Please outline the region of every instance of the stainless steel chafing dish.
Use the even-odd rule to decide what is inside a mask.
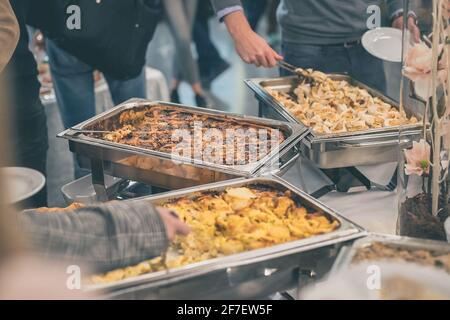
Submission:
[[[306,138],[302,140],[301,149],[303,155],[314,162],[319,168],[329,169],[394,162],[398,161],[399,127],[388,127],[377,129],[372,129],[360,132],[325,135],[318,135],[313,132]],[[269,79],[258,78],[246,80],[246,84],[253,90],[260,103],[260,116],[275,119],[302,124],[298,119],[285,109],[282,104],[275,99],[267,92],[267,88],[280,91],[289,92],[297,76]],[[351,85],[366,89],[370,94],[398,108],[398,103],[362,83],[357,81],[346,75],[330,74],[331,79],[348,81]],[[402,138],[405,142],[419,140],[421,134],[422,124],[402,126]],[[421,119],[422,115],[414,114],[410,109],[405,109],[406,114]]]
[[[290,189],[293,195],[305,206],[318,211],[326,213],[330,217],[339,221],[340,227],[333,232],[283,244],[205,261],[170,270],[152,273],[109,284],[89,286],[86,290],[95,292],[106,298],[129,299],[236,299],[263,298],[275,292],[295,287],[302,270],[311,270],[318,261],[335,256],[338,248],[345,242],[364,236],[366,232],[358,226],[347,220],[334,211],[300,190],[277,177],[272,178],[237,179],[145,198],[150,202],[156,205],[165,203],[172,200],[196,194],[203,191],[222,191],[230,187],[240,187],[261,184],[267,185],[283,191]]]
[[[356,255],[359,250],[364,248],[369,247],[375,243],[379,243],[405,250],[425,250],[430,251],[436,254],[442,255],[450,253],[450,244],[444,242],[422,239],[412,238],[392,235],[374,234],[369,234],[367,237],[359,239],[349,246],[346,246],[342,248],[334,264],[330,275],[343,269],[347,269],[351,266]]]
[[[298,142],[308,134],[308,129],[298,124],[258,118],[193,107],[162,102],[150,102],[145,100],[133,99],[63,132],[57,136],[69,140],[70,150],[75,153],[90,160],[90,162],[83,163],[83,167],[91,167],[94,186],[102,201],[106,199],[106,192],[102,187],[104,180],[103,173],[118,177],[142,182],[168,189],[178,189],[240,177],[248,177],[258,175],[273,169],[283,171],[295,162],[299,155],[298,148]],[[189,158],[177,157],[167,153],[106,141],[80,133],[79,130],[110,130],[112,124],[123,111],[156,105],[165,106],[171,109],[178,108],[182,111],[213,116],[217,118],[225,118],[248,124],[271,127],[279,130],[286,135],[286,140],[269,154],[258,161],[247,165],[235,166],[207,163]]]

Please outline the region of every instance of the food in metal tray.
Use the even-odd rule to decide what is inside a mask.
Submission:
[[[172,246],[165,259],[159,257],[132,267],[113,271],[103,275],[93,277],[92,282],[97,283],[107,283],[117,281],[142,274],[174,268],[219,257],[267,247],[331,232],[335,230],[340,226],[339,222],[321,212],[313,212],[298,203],[290,191],[280,191],[266,185],[254,185],[247,187],[229,188],[222,192],[208,192],[200,193],[194,196],[181,198],[165,204],[163,206],[177,213],[181,219],[189,225],[192,231],[187,237],[178,237]]]
[[[377,260],[392,260],[410,262],[434,267],[445,270],[446,272],[450,273],[450,254],[438,254],[428,250],[420,249],[415,250],[402,248],[377,242],[375,242],[369,246],[359,249],[353,259],[352,263],[358,263]]]
[[[397,276],[395,277],[391,277],[382,280],[382,283],[380,293],[380,299],[383,300],[448,300],[450,297],[436,291],[430,288],[425,287],[416,281],[417,280],[402,276]]]
[[[418,123],[418,119],[414,117],[408,118],[404,111],[399,111],[393,106],[372,95],[365,89],[353,86],[344,80],[333,80],[324,73],[308,69],[309,74],[316,80],[313,84],[302,82],[292,91],[287,93],[270,88],[265,88],[268,92],[299,120],[307,126],[312,128],[315,133],[322,134],[342,133],[363,131],[371,129],[390,127]]]
[[[139,110],[126,110],[120,114],[118,127],[111,133],[103,134],[102,139],[113,142],[172,154],[177,152],[178,148],[183,147],[184,134],[190,139],[190,144],[184,146],[187,153],[193,158],[199,155],[203,161],[212,163],[234,165],[243,165],[259,161],[285,140],[284,133],[272,128],[238,121],[228,118],[195,113],[184,111],[180,108],[164,106],[149,106]]]
[[[65,208],[50,208],[44,207],[36,209],[37,212],[40,213],[57,213],[68,212],[74,210],[79,209],[84,207],[84,204],[80,203],[72,203],[72,204]]]

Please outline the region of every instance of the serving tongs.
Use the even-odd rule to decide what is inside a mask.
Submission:
[[[282,60],[278,62],[278,66],[292,73],[297,75],[297,77],[292,81],[290,90],[286,93],[293,99],[298,101],[298,97],[295,91],[297,87],[303,84],[308,84],[312,86],[313,86],[317,85],[318,81],[312,76],[310,72],[302,68],[296,67]]]
[[[278,66],[290,72],[295,74],[299,77],[300,83],[304,83],[314,85],[317,83],[317,79],[316,79],[312,76],[310,72],[302,68],[296,67],[282,60],[278,62]]]

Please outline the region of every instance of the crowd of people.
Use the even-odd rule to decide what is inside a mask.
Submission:
[[[313,0],[267,0],[261,1],[241,0],[211,0],[213,12],[208,2],[191,0],[141,0],[140,4],[159,8],[166,18],[176,45],[171,92],[172,102],[179,102],[178,87],[182,81],[188,82],[194,93],[196,102],[200,107],[209,107],[205,94],[212,81],[229,68],[229,63],[223,59],[211,38],[208,21],[214,15],[225,24],[239,55],[244,62],[260,67],[273,68],[283,59],[293,65],[329,72],[346,73],[382,91],[386,88],[382,62],[368,54],[361,45],[361,37],[367,30],[367,6],[373,2],[385,5],[387,24],[401,29],[403,22],[403,0],[374,1],[360,0],[339,1]],[[114,203],[82,209],[63,215],[38,214],[33,211],[20,215],[19,226],[43,253],[88,262],[103,270],[136,262],[161,253],[176,233],[185,234],[190,230],[172,213],[138,201],[124,204]],[[4,108],[1,121],[9,124],[8,141],[14,152],[8,160],[2,158],[1,166],[12,165],[33,168],[45,174],[48,142],[45,110],[40,100],[37,64],[29,47],[30,43],[28,25],[34,13],[29,7],[33,0],[0,0],[0,77],[3,83],[1,97]],[[95,115],[95,102],[93,72],[98,68],[68,50],[56,36],[43,30],[56,95],[64,126],[68,128]],[[145,64],[140,73],[131,77],[119,77],[102,69],[115,105],[135,97],[145,98]],[[255,31],[262,16],[267,12],[270,33],[276,33],[275,8],[281,32],[281,53],[274,50],[271,39],[265,39]],[[409,16],[409,28],[415,34],[419,33],[415,16],[412,11]],[[32,206],[37,207],[47,205],[45,188]],[[192,42],[196,44],[197,58],[191,51]],[[7,227],[0,222],[0,235],[4,237],[2,230]],[[125,252],[129,253],[127,257],[120,256]]]

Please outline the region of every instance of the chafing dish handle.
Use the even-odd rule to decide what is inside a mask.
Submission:
[[[299,152],[289,160],[283,164],[281,164],[280,169],[278,175],[282,175],[281,176],[285,174],[295,162],[299,159],[301,154]]]
[[[263,117],[262,115],[261,108],[263,107],[267,108],[270,104],[270,108],[276,112],[280,116],[285,120],[281,121],[287,121],[295,123],[300,125],[304,128],[308,128],[304,124],[297,120],[295,117],[285,110],[285,108],[262,87],[251,80],[245,80],[246,85],[252,90],[254,91],[256,99],[261,103],[264,103],[264,107],[260,105],[259,109],[259,117]]]
[[[393,139],[395,140],[380,141],[355,143],[349,142],[344,142],[342,141],[338,143],[342,147],[353,148],[357,148],[378,147],[397,146],[400,144],[407,144],[412,142],[412,140],[406,139],[400,141],[397,139]]]
[[[104,169],[103,164],[103,160],[95,159],[91,159],[91,163],[92,183],[96,194],[97,200],[97,201],[102,202],[106,202],[110,199],[109,198],[107,194],[107,190],[105,182]]]
[[[284,175],[299,158],[300,158],[301,154],[297,146],[292,147],[295,151],[295,155],[287,161],[283,163],[284,162],[280,159],[279,163],[278,161],[278,166],[272,170],[273,167],[268,167],[270,168],[270,172],[269,172],[271,175],[274,170],[276,174],[276,175],[280,176]],[[280,157],[284,155],[286,153],[284,153],[280,155]],[[268,171],[264,172],[267,173],[267,172]]]

